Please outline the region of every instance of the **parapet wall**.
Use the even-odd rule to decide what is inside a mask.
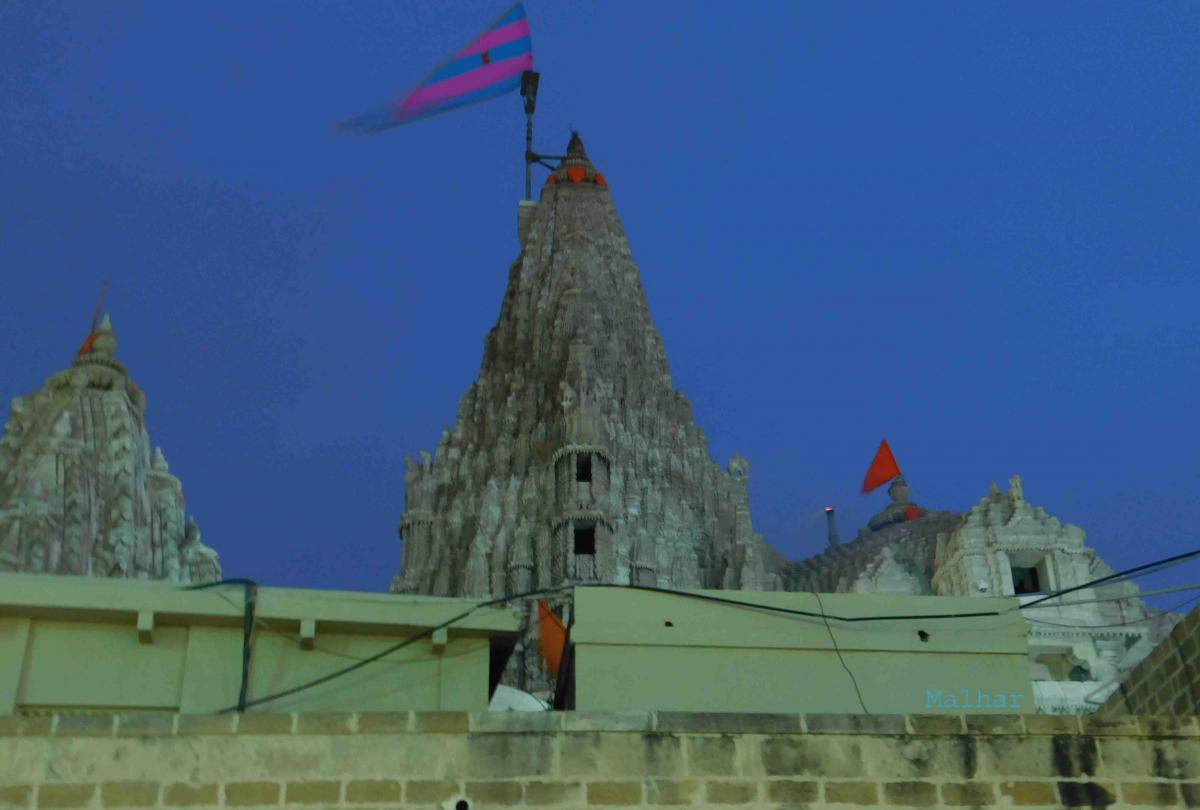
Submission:
[[[1200,706],[1200,608],[1195,608],[1177,624],[1168,636],[1136,667],[1128,673],[1118,688],[1098,711],[1100,715],[1113,716],[1126,714],[1157,715],[1195,714]]]
[[[435,713],[194,715],[151,714],[0,717],[0,807],[36,808],[201,807],[269,807],[418,808],[453,807],[461,797],[473,808],[512,806],[571,807],[615,806],[862,807],[1053,807],[1200,806],[1200,728],[1195,717],[1113,718],[1024,715],[802,715],[694,714],[664,713]]]

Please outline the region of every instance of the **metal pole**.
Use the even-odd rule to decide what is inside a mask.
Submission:
[[[532,200],[532,165],[537,158],[532,149],[533,127],[533,116],[536,105],[536,98],[540,74],[533,71],[526,71],[522,74],[521,85],[521,94],[525,101],[524,107],[527,118],[526,135],[525,166],[525,200]]]
[[[532,150],[533,124],[533,116],[531,112],[527,112],[526,141],[525,174],[525,181],[524,200],[531,200],[532,184],[532,161],[530,157]]]

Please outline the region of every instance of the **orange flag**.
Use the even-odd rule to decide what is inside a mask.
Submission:
[[[863,492],[867,493],[875,489],[900,475],[900,470],[886,440],[883,440],[874,458],[863,482]]]
[[[540,650],[551,678],[557,678],[562,655],[566,640],[566,631],[563,624],[544,601],[538,600]]]

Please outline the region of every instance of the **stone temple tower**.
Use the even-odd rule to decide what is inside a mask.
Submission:
[[[107,316],[99,330],[88,339],[71,367],[54,375],[41,390],[26,398],[15,398],[0,443],[0,571],[9,571],[174,580],[185,584],[220,579],[218,554],[202,543],[195,522],[186,519],[180,480],[170,473],[160,448],[152,452],[145,425],[146,397],[114,356],[117,343]]]
[[[736,455],[723,472],[709,457],[704,433],[694,423],[689,402],[673,386],[661,338],[653,326],[642,285],[604,176],[593,167],[577,134],[571,138],[565,158],[547,180],[538,203],[521,205],[521,253],[512,266],[497,322],[486,337],[479,378],[462,397],[454,430],[444,431],[435,453],[407,460],[406,507],[399,528],[403,543],[402,569],[393,582],[392,591],[440,595],[497,596],[572,582],[632,583],[677,588],[778,589],[782,559],[752,530],[747,495],[748,462]]]

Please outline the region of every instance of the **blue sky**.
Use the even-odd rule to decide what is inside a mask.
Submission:
[[[836,505],[844,538],[887,501],[857,490],[879,439],[887,437],[920,505],[963,511],[1014,472],[1023,475],[1026,498],[1088,531],[1088,542],[1117,568],[1200,546],[1194,529],[1200,480],[1197,396],[1200,230],[1200,4],[1056,4],[582,3],[527,0],[536,64],[543,73],[535,145],[557,155],[574,125],[611,187],[675,375],[722,466],[735,450],[750,459],[754,526],[792,559],[824,547],[822,506]],[[69,361],[85,334],[103,275],[122,360],[149,396],[148,423],[227,573],[277,585],[383,590],[398,566],[404,454],[432,448],[476,372],[515,255],[525,121],[516,95],[367,138],[336,135],[331,124],[397,96],[504,10],[495,2],[60,3],[7,1],[0,15],[0,400],[30,393]],[[1194,581],[1195,565],[1151,580],[1169,585]]]

